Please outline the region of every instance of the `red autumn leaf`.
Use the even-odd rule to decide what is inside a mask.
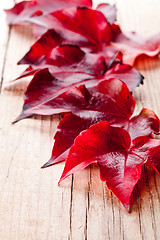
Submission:
[[[100,169],[101,177],[102,181],[105,181],[109,189],[117,196],[128,211],[129,211],[129,202],[131,194],[135,185],[139,179],[141,175],[141,166],[144,161],[144,159],[129,151],[131,140],[129,134],[124,129],[116,127],[111,127],[107,121],[102,121],[92,126],[87,130],[82,132],[76,139],[73,145],[70,150],[68,158],[66,162],[64,170],[61,177],[60,182],[73,173],[84,168],[92,163],[97,163]]]
[[[30,64],[30,67],[25,70],[20,76],[19,78],[34,74],[38,70],[48,68],[50,73],[57,77],[62,79],[66,78],[66,73],[69,79],[69,75],[73,78],[73,73],[76,74],[77,73],[83,75],[84,79],[89,78],[101,77],[103,75],[105,79],[112,78],[117,78],[125,82],[131,92],[138,85],[143,82],[143,77],[137,70],[130,66],[116,63],[120,57],[115,54],[114,56],[108,58],[108,67],[105,59],[101,55],[97,54],[86,53],[77,46],[69,45],[63,45],[56,47],[54,47],[55,40],[51,41],[50,37],[54,36],[54,31],[50,30],[42,36],[42,38],[35,43],[27,54],[20,60],[19,64]],[[46,43],[51,43],[51,48],[49,44]],[[48,41],[45,40],[48,38]]]
[[[54,28],[60,38],[60,42],[65,39],[65,43],[73,44],[88,49],[93,52],[100,52],[107,60],[108,56],[108,47],[114,50],[113,52],[122,52],[124,62],[128,64],[133,65],[138,56],[145,55],[152,57],[158,55],[160,50],[160,33],[149,37],[142,37],[135,33],[123,33],[118,25],[113,24],[112,28],[102,13],[96,10],[80,7],[78,8],[69,8],[51,12],[51,13],[47,14],[47,10],[45,15],[41,14],[41,10],[37,10],[37,11],[28,16],[28,21],[34,24],[35,26],[36,35],[40,36],[50,28]],[[21,3],[13,10],[7,10],[9,16],[12,18],[12,12],[16,14],[21,18],[21,14],[25,16],[25,11],[31,7],[26,7],[32,5],[31,8],[37,6],[37,2],[30,1]],[[104,4],[100,4],[97,9],[107,13],[109,21],[111,21],[108,12],[110,13],[112,17],[115,16],[115,11],[114,6]],[[43,2],[44,6],[45,5],[44,9],[48,8],[48,2]],[[84,25],[84,18],[87,23],[89,23]],[[71,5],[67,1],[65,4]],[[77,5],[72,2],[73,6]],[[84,4],[85,6],[89,4]],[[49,7],[51,11],[53,10]],[[53,7],[55,11],[56,8]],[[88,29],[88,24],[90,27]],[[53,5],[56,3],[52,3]]]
[[[40,113],[41,107],[57,97],[71,88],[85,83],[88,87],[89,84],[94,85],[99,79],[92,78],[88,79],[88,75],[86,74],[87,75],[80,73],[67,74],[60,73],[60,74],[63,78],[64,79],[60,79],[56,78],[49,73],[48,69],[44,69],[39,71],[34,75],[34,77],[30,83],[25,94],[24,101],[24,105],[23,110],[21,114],[16,120],[17,121],[19,120],[27,117],[33,115],[34,109],[39,107],[39,114],[43,113]],[[45,112],[47,113],[44,115],[49,115],[55,113],[53,108],[52,110],[52,108],[47,111],[47,106]],[[63,110],[61,111],[64,111],[64,107]],[[60,112],[60,110],[57,111]]]
[[[54,74],[56,77],[51,75],[48,70],[49,69],[44,69],[36,73],[34,77],[30,83],[27,91],[25,95],[25,104],[30,103],[30,107],[35,104],[38,96],[39,100],[38,101],[42,101],[48,97],[52,94],[53,99],[70,88],[84,83],[87,85],[96,83],[105,71],[106,66],[103,57],[99,56],[86,57],[84,52],[77,47],[72,47],[67,45],[64,57],[62,57],[64,48],[61,46],[61,53],[55,58],[60,61],[57,62],[52,59],[56,65],[55,67],[56,71]],[[34,71],[32,67],[29,67],[29,71],[25,75],[33,74]],[[71,57],[69,51],[67,49],[71,50],[72,54]],[[57,70],[59,64],[60,68]],[[69,53],[69,56],[65,55],[67,54]],[[71,62],[71,58],[73,60],[71,64]]]
[[[54,75],[58,75],[58,77],[64,78],[61,76],[68,74],[72,75],[73,73],[84,74],[84,78],[86,78],[101,77],[104,73],[105,72],[107,67],[104,58],[99,55],[95,54],[86,53],[79,48],[78,46],[70,45],[62,45],[57,47],[53,47],[52,51],[49,47],[47,48],[47,43],[50,41],[46,42],[42,45],[38,42],[35,47],[33,46],[29,52],[20,60],[19,64],[30,64],[30,67],[26,69],[27,70],[23,72],[19,78],[27,76],[32,74],[36,71],[41,69],[48,68],[50,73]],[[37,44],[40,46],[38,52]],[[45,51],[45,46],[47,49],[45,53]],[[44,41],[46,37],[47,36],[45,36]],[[47,53],[48,48],[49,50]]]
[[[18,120],[34,114],[50,115],[56,113],[67,112],[59,123],[51,158],[43,167],[49,166],[64,160],[68,157],[65,168],[60,181],[76,171],[83,168],[91,163],[97,163],[100,169],[101,178],[117,196],[129,212],[129,200],[134,187],[141,175],[141,164],[147,164],[160,174],[159,154],[160,150],[160,140],[153,139],[152,133],[159,134],[159,119],[153,112],[144,108],[139,115],[129,119],[134,110],[135,102],[130,93],[144,78],[132,67],[122,63],[122,56],[127,63],[134,64],[137,57],[143,54],[150,56],[158,55],[160,48],[160,34],[147,38],[143,38],[134,33],[123,34],[119,26],[113,24],[116,17],[116,8],[108,4],[101,4],[94,10],[87,8],[93,6],[90,0],[59,0],[58,2],[49,0],[34,0],[32,1],[24,1],[16,5],[11,9],[6,11],[9,24],[20,23],[34,23],[34,30],[38,34],[48,30],[31,48],[30,50],[19,63],[30,65],[20,77],[35,74],[27,89],[22,114],[16,119]]]
[[[62,38],[67,40],[69,44],[74,44],[91,50],[95,52],[100,49],[102,49],[102,45],[110,42],[112,38],[112,32],[110,24],[102,13],[96,10],[91,9],[82,7],[76,8],[68,8],[52,12],[44,16],[44,15],[38,17],[34,17],[29,19],[35,26],[34,33],[36,30],[36,36],[40,36],[44,33],[49,29],[53,29],[60,34]]]
[[[52,29],[50,30],[49,30],[36,41],[32,46],[29,51],[25,55],[18,63],[19,64],[35,64],[35,65],[39,63],[50,53],[53,48],[61,44],[64,40],[57,32]]]
[[[134,110],[135,102],[133,98],[128,89],[124,83],[117,79],[104,80],[100,81],[100,79],[89,79],[83,80],[88,89],[83,85],[76,87],[71,88],[67,86],[63,88],[63,84],[60,80],[60,83],[49,73],[47,69],[38,72],[32,81],[29,85],[27,90],[25,94],[25,100],[22,112],[16,121],[35,114],[48,115],[71,111],[75,114],[81,115],[85,118],[93,118],[93,114],[96,119],[101,118],[101,113],[103,116],[107,115],[107,120],[114,122],[117,118],[119,122],[131,116]],[[80,81],[73,84],[73,86],[80,85]],[[40,81],[38,75],[40,75]]]
[[[98,120],[93,117],[90,119],[85,119],[74,115],[70,113],[69,114],[65,114],[61,121],[60,121],[57,132],[55,136],[55,141],[52,152],[52,156],[51,159],[42,167],[47,167],[59,162],[63,161],[67,159],[68,150],[72,145],[74,143],[74,139],[78,136],[81,131],[87,129],[92,125],[102,120],[108,120],[107,118],[103,118],[99,119]],[[160,122],[158,118],[153,111],[143,108],[145,109],[142,109],[139,115],[135,116],[128,121],[128,124],[123,124],[123,126],[129,133],[131,138],[131,140],[137,137],[142,136],[150,136],[153,134],[151,133],[159,134],[160,124]],[[114,122],[110,121],[110,125],[111,124],[115,126]],[[119,126],[121,126],[122,128],[122,124],[119,120]],[[65,156],[64,154],[63,152],[65,152]],[[63,144],[60,143],[63,142]]]
[[[42,168],[48,167],[60,162],[64,161],[67,159],[70,148],[73,144],[75,139],[80,133],[82,131],[87,129],[92,125],[100,121],[101,120],[106,120],[108,116],[103,115],[99,116],[99,119],[92,117],[94,118],[86,118],[77,116],[71,113],[66,113],[60,122],[55,136],[54,139],[55,140],[53,148],[51,157],[48,162],[43,165]],[[118,124],[121,125],[122,123]]]
[[[110,123],[106,121],[102,121],[92,126],[89,129],[84,131],[76,138],[74,143],[70,150],[65,166],[64,170],[61,177],[60,182],[70,175],[77,171],[82,169],[92,163],[97,163],[100,169],[101,180],[106,182],[108,187],[119,199],[127,210],[128,211],[130,210],[129,205],[130,197],[133,190],[136,184],[141,176],[141,166],[146,163],[154,168],[158,173],[160,170],[159,164],[160,162],[160,140],[152,139],[146,136],[136,137],[131,143],[131,139],[129,133],[123,129],[118,127],[113,127],[108,124]]]
[[[146,55],[151,57],[155,56],[159,53],[160,47],[160,33],[150,37],[142,37],[135,33],[128,33],[124,34],[121,30],[119,26],[114,24],[110,25],[102,13],[96,10],[89,9],[85,8],[70,8],[68,9],[56,11],[47,15],[38,17],[38,19],[33,17],[30,21],[36,24],[35,29],[37,29],[37,35],[40,29],[39,36],[50,28],[53,28],[60,34],[61,38],[66,39],[68,43],[77,45],[93,52],[98,52],[106,58],[108,57],[108,47],[113,47],[114,52],[116,48],[118,52],[122,52],[124,61],[125,63],[133,65],[137,57],[141,55]],[[88,25],[84,24],[84,18]],[[89,24],[90,28],[87,28]]]
[[[104,78],[117,78],[125,82],[130,90],[131,91],[138,85],[143,82],[143,78],[137,70],[128,65],[119,64],[115,64],[117,57],[110,59],[110,66],[114,63],[113,67],[106,71],[107,67],[105,64],[105,60],[97,54],[92,54],[86,53],[76,46],[68,45],[62,45],[51,50],[50,49],[48,54],[47,50],[50,48],[48,47],[45,54],[44,52],[47,45],[45,41],[44,46],[40,44],[39,51],[37,51],[37,46],[39,43],[37,43],[35,47],[33,46],[29,52],[25,55],[19,63],[23,64],[27,63],[31,65],[25,72],[21,74],[19,78],[27,76],[32,74],[36,71],[47,67],[52,74],[58,74],[58,76],[62,78],[62,73],[74,73],[72,72],[82,73],[86,75],[88,72],[88,78],[91,76],[93,79],[93,76],[100,76],[104,75]]]
[[[94,69],[96,63],[102,64],[102,71],[97,74],[102,75],[106,69],[109,69],[117,63],[121,64],[122,58],[122,54],[113,48],[108,46],[107,50],[107,54],[105,55],[105,59],[99,54],[86,53],[77,46],[73,45],[68,45],[70,44],[64,45],[56,46],[56,42],[57,34],[54,38],[55,33],[54,30],[48,30],[31,48],[28,52],[17,64],[31,64],[17,79],[28,76],[28,75],[32,75],[38,70],[48,67],[51,73],[57,72],[57,71],[56,67],[60,67],[59,71],[63,72],[64,70],[62,68],[66,67],[68,73],[70,69],[70,71],[88,72],[89,69]],[[137,70],[133,70],[136,75],[135,78],[140,78],[140,75]],[[132,69],[131,67],[126,66],[126,72],[132,72]],[[121,71],[115,71],[121,74]],[[51,36],[53,34],[53,42]],[[83,63],[83,67],[81,70],[82,65]],[[96,68],[94,71],[97,72]]]
[[[50,53],[50,52],[54,50],[55,47],[61,45],[61,44],[65,45],[67,44],[77,46],[77,43],[74,39],[75,38],[67,40],[69,39],[65,38],[65,39],[57,32],[53,29],[50,29],[45,33],[34,43],[30,49],[25,55],[18,63],[19,64],[32,64],[37,65],[37,64],[42,62]],[[106,47],[102,49],[104,50],[97,53],[99,56],[99,54],[105,57],[106,64],[108,67],[112,66],[113,63],[117,62],[122,62],[122,54],[115,48],[111,46],[104,46]],[[76,45],[73,44],[75,44],[76,42]]]
[[[31,64],[17,79],[30,75],[34,74],[38,70],[48,67],[51,73],[57,72],[56,66],[60,67],[59,72],[64,72],[64,67],[66,68],[67,72],[72,71],[85,72],[92,68],[95,72],[99,71],[98,75],[102,75],[107,68],[111,68],[115,64],[121,62],[123,56],[112,47],[108,47],[105,55],[105,59],[99,54],[91,54],[83,52],[78,46],[70,45],[66,45],[56,46],[65,41],[52,29],[46,32],[30,49],[27,53],[17,64]],[[136,81],[140,82],[142,77],[137,70],[133,70],[127,67],[125,75],[126,77],[127,72],[130,73],[135,72],[136,78],[135,84],[132,85],[137,85]],[[132,78],[132,76],[128,75],[129,82]],[[121,72],[116,69],[116,72],[121,74]],[[101,71],[94,69],[95,67],[100,69]],[[100,65],[101,63],[101,69]],[[62,67],[61,65],[62,62]]]
[[[108,69],[104,75],[104,78],[108,78],[108,77],[112,78],[117,78],[121,80],[126,84],[130,91],[131,91],[136,87],[140,85],[138,84],[143,84],[143,79],[144,79],[142,75],[134,68],[127,64],[119,64],[121,63],[114,65],[112,68]]]
[[[147,37],[141,36],[134,32],[126,33],[125,34],[123,33],[118,25],[113,24],[112,26],[113,34],[114,32],[114,37],[111,44],[114,47],[118,50],[122,52],[123,56],[123,61],[128,64],[133,65],[138,57],[142,55],[146,55],[150,57],[153,57],[159,54],[160,50],[160,33]]]
[[[116,21],[116,14],[117,10],[115,5],[111,5],[106,3],[102,3],[98,5],[96,9],[97,10],[103,13],[109,23],[111,23],[111,24]]]
[[[128,124],[129,118],[132,114],[134,110],[135,103],[133,98],[129,92],[125,84],[120,81],[116,79],[112,79],[105,81],[100,81],[97,86],[88,89],[90,93],[84,92],[87,90],[81,87],[80,85],[79,89],[79,93],[74,96],[74,92],[70,91],[69,90],[69,94],[66,93],[58,97],[54,102],[50,103],[51,107],[55,112],[57,106],[55,103],[58,99],[59,106],[61,111],[63,105],[75,113],[73,114],[65,114],[59,124],[57,132],[55,136],[55,143],[53,149],[51,159],[42,167],[47,167],[64,160],[63,152],[72,146],[74,140],[78,135],[81,131],[86,129],[99,121],[106,120],[110,121],[110,124],[127,128]],[[78,103],[76,100],[78,95]],[[80,93],[82,94],[80,100]],[[78,116],[73,115],[77,114]],[[71,100],[69,101],[65,100]]]
[[[147,160],[146,165],[147,165],[152,168],[159,174],[160,174],[160,140],[156,139],[153,139],[149,137],[145,136],[141,137],[139,137],[134,139],[132,143],[132,148],[131,148],[134,153],[137,154],[142,155],[140,156]]]
[[[140,113],[140,114],[130,119],[128,127],[126,130],[129,132],[131,139],[133,139],[140,136],[152,136],[152,133],[159,134],[160,127],[160,123],[159,119],[154,112],[148,109],[144,108],[143,108]]]
[[[58,10],[63,8],[70,7],[82,6],[91,7],[92,5],[92,1],[90,0],[60,0],[56,1],[50,0],[32,0],[28,1],[23,1],[19,3],[15,4],[13,8],[6,10],[5,10],[7,14],[7,20],[8,24],[21,24],[28,21],[28,19],[32,18],[34,16],[39,16],[43,14],[46,14],[50,12]]]
[[[71,113],[65,113],[63,117],[59,123],[54,139],[55,140],[52,152],[52,156],[50,160],[45,164],[41,167],[48,167],[52,165],[66,160],[67,158],[70,147],[73,145],[74,140],[79,134],[82,131],[89,128],[91,125],[97,122],[95,118],[91,119],[82,118]]]

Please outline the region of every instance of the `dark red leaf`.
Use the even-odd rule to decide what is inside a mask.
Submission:
[[[86,118],[90,118],[94,117],[98,119],[103,115],[103,117],[107,114],[107,120],[114,122],[118,120],[118,122],[123,122],[127,118],[131,116],[134,110],[135,102],[133,98],[128,89],[124,83],[117,79],[104,80],[100,81],[100,79],[88,79],[75,82],[71,85],[77,86],[84,82],[88,89],[83,85],[76,87],[71,88],[71,86],[65,85],[68,82],[63,82],[56,79],[49,73],[47,69],[45,69],[38,72],[33,79],[29,85],[27,90],[25,94],[25,101],[22,112],[16,120],[17,121],[24,118],[34,114],[49,115],[56,114],[61,112],[65,112],[72,111],[72,113],[77,114]]]
[[[65,71],[69,72],[68,67],[72,71],[76,71],[83,72],[87,71],[92,68],[93,69],[95,68],[95,65],[99,65],[102,64],[102,72],[95,70],[95,74],[103,75],[105,71],[113,66],[118,63],[121,63],[122,59],[122,54],[116,50],[112,47],[107,47],[107,52],[105,55],[105,59],[99,54],[84,53],[78,46],[72,45],[66,44],[68,45],[61,45],[56,47],[56,39],[50,39],[52,32],[54,38],[54,30],[48,30],[46,34],[45,34],[33,45],[29,51],[17,64],[31,64],[17,79],[28,76],[28,75],[32,75],[38,70],[48,67],[51,73],[57,72],[57,69],[54,67],[60,67],[60,71],[59,69],[58,72],[63,72],[65,67]],[[130,73],[132,68],[130,67],[126,67],[126,71]],[[137,70],[132,71],[138,74],[137,75],[136,78],[141,77]],[[116,70],[117,73],[121,71]],[[96,67],[101,68],[99,66]],[[93,73],[93,70],[91,72]],[[44,40],[44,45],[43,43]],[[82,67],[83,64],[83,69]]]
[[[35,71],[43,69],[48,67],[50,74],[57,75],[62,78],[63,75],[67,73],[71,75],[77,72],[83,74],[89,78],[97,77],[101,77],[103,75],[107,68],[104,58],[99,55],[95,54],[86,53],[77,46],[71,45],[62,45],[57,47],[53,47],[53,49],[49,49],[49,43],[47,48],[47,43],[51,42],[48,37],[48,41],[45,41],[47,34],[45,34],[44,37],[44,44],[38,43],[34,45],[31,49],[22,59],[19,63],[22,64],[29,64],[31,65],[19,78],[33,74]],[[48,30],[51,31],[53,30]]]
[[[159,119],[154,112],[148,109],[144,108],[143,108],[139,115],[136,116],[130,119],[127,131],[128,131],[131,137],[131,139],[133,139],[140,136],[151,136],[152,133],[159,134],[160,127],[160,123]]]
[[[51,29],[52,30],[49,30],[43,35],[35,42],[27,53],[18,63],[19,64],[33,64],[38,65],[36,64],[41,63],[46,56],[50,53],[52,49],[63,42],[64,40],[55,30]]]
[[[126,84],[130,91],[131,91],[140,84],[143,84],[143,79],[144,77],[134,68],[127,64],[116,64],[116,65],[109,69],[108,70],[104,75],[104,78],[117,78],[121,80]]]
[[[103,74],[105,79],[112,78],[117,78],[125,82],[131,92],[138,85],[143,82],[143,77],[137,70],[132,67],[128,65],[120,64],[116,63],[122,56],[114,52],[114,56],[111,49],[108,50],[108,58],[107,63],[101,55],[97,54],[86,53],[77,46],[69,45],[62,45],[55,48],[54,44],[56,41],[53,37],[53,41],[51,40],[54,35],[54,30],[50,30],[45,34],[43,35],[41,39],[36,42],[32,47],[30,51],[25,55],[19,63],[21,64],[25,64],[27,63],[32,65],[21,74],[19,78],[27,76],[35,73],[35,71],[45,68],[48,68],[50,72],[55,76],[57,76],[62,79],[66,77],[67,72],[71,77],[73,73],[79,73],[84,74],[84,79],[86,78],[101,77]],[[88,77],[85,75],[88,74]]]
[[[71,113],[66,113],[61,120],[57,128],[57,131],[54,138],[55,142],[53,147],[51,159],[45,164],[41,167],[48,167],[52,165],[66,160],[67,158],[70,147],[73,145],[74,140],[79,134],[82,131],[89,128],[91,125],[97,122],[96,119],[88,119],[82,118]]]
[[[58,130],[55,136],[55,141],[52,153],[51,159],[42,167],[47,167],[59,162],[62,160],[60,155],[69,148],[71,147],[75,139],[81,131],[86,129],[99,121],[106,120],[110,121],[110,124],[127,128],[129,119],[133,112],[135,103],[133,98],[130,94],[126,86],[120,81],[116,79],[112,79],[105,81],[100,81],[96,87],[89,88],[89,93],[84,95],[85,92],[81,85],[79,88],[80,91],[78,95],[78,101],[76,101],[77,95],[74,88],[74,92],[73,92],[69,91],[69,94],[65,93],[54,100],[54,105],[53,104],[53,100],[51,106],[54,110],[51,111],[56,111],[57,106],[55,103],[59,103],[58,107],[60,106],[62,110],[62,105],[71,109],[71,111],[78,115],[78,116],[71,114],[65,114],[58,127]],[[83,98],[80,99],[80,93],[82,94]],[[76,93],[74,97],[73,93]]]
[[[153,139],[149,137],[145,136],[141,137],[138,137],[133,140],[131,148],[131,151],[135,153],[136,154],[141,155],[145,160],[147,165],[153,168],[156,172],[160,174],[160,140],[156,139]]]
[[[112,68],[110,67],[114,66],[114,64],[118,63],[122,63],[123,56],[122,53],[112,46],[109,45],[105,45],[101,51],[96,54],[100,54],[101,55],[105,58],[106,64],[109,67],[107,68]]]
[[[32,0],[28,1],[23,1],[19,3],[15,4],[16,5],[12,8],[7,10],[5,10],[7,14],[7,20],[8,24],[21,24],[28,21],[28,20],[34,16],[39,16],[42,14],[46,14],[50,12],[58,10],[63,8],[70,7],[82,6],[91,7],[92,5],[92,1],[90,0],[60,0],[56,1],[50,0]]]
[[[122,52],[123,56],[123,61],[128,64],[133,65],[138,57],[142,55],[146,55],[150,57],[153,57],[159,54],[160,50],[160,33],[156,34],[152,36],[147,37],[141,36],[137,34],[134,32],[126,33],[124,34],[121,30],[119,26],[114,24],[112,27],[112,29],[114,33],[114,37],[112,42],[112,46],[114,46],[118,50]]]
[[[102,3],[98,5],[96,9],[97,10],[103,13],[109,23],[111,23],[111,24],[116,21],[116,14],[117,10],[115,5],[111,5],[106,3]]]

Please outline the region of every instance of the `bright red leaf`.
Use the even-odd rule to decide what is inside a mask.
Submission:
[[[55,29],[50,29],[41,36],[35,43],[28,52],[19,62],[19,64],[35,64],[45,58],[53,48],[62,44],[78,45],[88,52],[88,51],[96,53],[101,55],[105,57],[105,59],[107,66],[111,66],[114,61],[122,62],[122,55],[117,49],[112,46],[106,45],[106,41],[108,37],[103,39],[102,39],[101,35],[109,33],[110,38],[111,33],[109,24],[105,19],[103,15],[97,11],[89,9],[79,9],[79,14],[82,19],[85,14],[85,11],[89,11],[91,17],[90,21],[94,20],[93,22],[99,22],[100,17],[100,22],[104,28],[98,25],[95,29],[96,24],[92,27],[90,31],[84,29],[82,21],[78,26],[72,29],[70,26],[74,25],[73,24],[70,18],[67,16],[69,18],[67,22],[69,26],[65,29],[65,23],[63,19],[61,20],[63,24],[59,23],[53,24]],[[56,28],[57,24],[59,26]]]
[[[59,67],[64,67],[64,63],[60,66],[61,61],[59,62],[60,58],[68,59],[68,63],[65,66],[68,67],[71,65],[73,72],[73,63],[78,65],[74,68],[80,71],[79,67],[79,63],[77,60],[73,62],[75,55],[85,57],[82,59],[84,63],[83,66],[85,72],[86,70],[85,64],[90,65],[92,69],[96,59],[102,59],[102,64],[106,65],[106,69],[111,67],[116,63],[121,63],[122,59],[122,54],[115,49],[113,47],[109,46],[105,48],[105,60],[103,57],[102,58],[100,53],[88,55],[90,54],[88,53],[83,52],[80,48],[78,50],[78,46],[73,45],[72,46],[70,41],[67,45],[67,40],[64,40],[55,30],[51,29],[41,36],[41,38],[34,43],[30,49],[26,54],[18,63],[19,64],[29,64],[30,66],[31,67],[27,68],[25,72],[21,74],[19,78],[33,74],[36,70],[41,69],[47,67],[52,71],[49,72],[53,72],[54,68],[54,66],[58,65]],[[69,58],[73,58],[72,63],[70,62]],[[84,62],[88,58],[90,62]],[[140,76],[136,70],[137,74],[136,78],[137,77]],[[80,57],[76,57],[81,61]],[[57,65],[56,62],[56,61],[58,61]],[[61,44],[61,46],[57,45]],[[62,71],[61,69],[58,71]],[[104,71],[100,74],[104,73]],[[62,45],[63,42],[63,47]]]
[[[130,210],[129,205],[130,197],[133,190],[136,184],[141,176],[141,166],[147,162],[148,165],[150,165],[159,172],[160,168],[159,166],[160,160],[160,140],[152,139],[149,137],[143,136],[135,138],[132,142],[129,133],[123,129],[118,127],[113,127],[109,125],[109,122],[103,121],[91,126],[89,129],[84,131],[76,138],[74,143],[70,150],[65,166],[64,170],[61,177],[60,182],[70,175],[77,171],[82,169],[92,163],[97,163],[100,169],[101,180],[106,182],[108,187],[119,199],[127,210],[128,211]]]
[[[98,121],[97,119],[93,118],[88,119],[77,116],[71,113],[65,113],[63,117],[59,123],[58,128],[57,126],[57,131],[54,137],[55,142],[53,147],[51,159],[41,167],[45,168],[43,167],[48,167],[52,165],[66,160],[67,158],[70,147],[73,145],[74,140],[79,134],[82,131],[89,128],[90,126]]]
[[[38,17],[38,19],[33,17],[33,18],[29,20],[35,23],[35,31],[37,28],[37,33],[39,36],[50,28],[54,28],[58,32],[62,38],[67,40],[69,43],[77,45],[93,52],[100,52],[106,59],[108,55],[107,51],[108,47],[112,47],[123,54],[123,58],[124,62],[128,64],[133,65],[137,57],[141,55],[146,55],[152,57],[158,55],[160,50],[160,33],[150,37],[142,37],[135,33],[123,33],[118,25],[114,24],[110,25],[102,13],[98,11],[90,9],[84,8],[72,8],[70,9],[60,10],[47,15]],[[84,19],[88,24],[84,24]],[[38,33],[39,29],[41,31]],[[90,28],[88,29],[89,24]]]
[[[36,17],[29,19],[34,24],[35,28],[34,31],[36,31],[36,36],[40,36],[44,33],[49,29],[53,29],[60,34],[62,38],[67,40],[69,43],[77,45],[81,47],[84,47],[91,50],[95,52],[102,48],[102,45],[110,42],[112,38],[112,31],[111,26],[102,13],[96,10],[91,9],[82,7],[76,8],[68,8],[57,11],[55,11],[44,16]]]
[[[116,127],[111,127],[107,121],[102,121],[92,126],[87,130],[82,132],[76,139],[73,145],[70,150],[68,158],[66,162],[64,170],[61,177],[60,181],[64,180],[65,178],[79,170],[84,168],[92,163],[97,163],[100,169],[101,177],[102,181],[105,181],[109,189],[117,196],[128,211],[129,211],[129,204],[130,196],[132,192],[135,185],[139,179],[141,175],[141,166],[145,160],[129,151],[131,140],[129,135],[124,129]]]
[[[68,150],[72,145],[74,143],[74,139],[78,136],[81,131],[87,129],[92,125],[98,122],[99,121],[106,120],[110,120],[110,119],[106,117],[102,117],[98,120],[93,117],[88,119],[76,116],[70,113],[64,115],[58,126],[58,128],[57,132],[55,136],[55,141],[52,152],[52,156],[51,159],[42,167],[47,167],[59,162],[63,161],[67,159]],[[158,118],[153,111],[143,108],[139,115],[135,116],[128,121],[128,124],[120,121],[119,119],[115,120],[117,121],[117,127],[118,125],[122,127],[123,127],[129,132],[131,139],[131,140],[137,137],[142,136],[152,136],[152,133],[159,134],[160,124],[160,122]],[[112,122],[112,120],[111,119],[110,124],[110,125],[115,126],[116,122]],[[63,142],[63,144],[60,143]],[[65,151],[65,156],[64,154]]]
[[[49,30],[36,41],[32,46],[29,51],[25,55],[18,63],[19,64],[35,64],[35,65],[39,63],[50,53],[53,48],[61,44],[64,40],[57,32],[52,29],[50,30]]]
[[[24,22],[26,23],[30,18],[44,14],[64,8],[71,7],[82,6],[91,7],[92,5],[92,1],[90,0],[60,0],[56,1],[50,0],[31,0],[29,1],[23,1],[19,3],[15,4],[13,8],[6,10],[5,10],[7,14],[7,20],[8,24],[24,24]]]
[[[159,54],[160,50],[160,33],[156,34],[152,36],[147,37],[141,36],[134,32],[126,33],[124,34],[121,30],[119,26],[114,24],[113,26],[112,24],[112,28],[114,35],[114,37],[111,44],[118,50],[123,53],[123,61],[128,64],[133,65],[138,57],[142,55],[146,55],[150,57],[153,57]]]
[[[98,6],[98,11],[89,8],[79,7],[78,8],[70,8],[70,6],[91,6],[90,1],[88,2],[84,0],[83,2],[79,0],[76,1],[63,1],[63,5],[61,1],[58,2],[58,4],[50,0],[46,1],[38,0],[37,1],[24,1],[16,5],[15,8],[7,10],[8,22],[18,22],[27,18],[27,21],[34,24],[36,36],[40,36],[49,29],[54,29],[58,33],[60,40],[59,44],[61,44],[61,41],[64,41],[64,43],[74,44],[91,51],[91,52],[99,52],[107,59],[109,54],[108,51],[110,51],[109,48],[113,49],[113,52],[120,52],[123,54],[123,59],[125,63],[133,65],[138,56],[145,55],[153,57],[159,54],[160,51],[160,33],[149,37],[143,37],[135,33],[123,33],[118,25],[114,24],[112,26],[108,23],[114,21],[116,10],[115,7],[107,4],[101,4]],[[59,9],[59,5],[61,10],[55,11],[56,9]],[[81,3],[77,5],[77,1]],[[66,4],[69,8],[65,8]],[[45,15],[41,13],[44,11]],[[42,11],[41,8],[45,9]],[[48,14],[48,9],[50,10]],[[88,28],[88,25],[91,26]],[[64,9],[62,9],[64,5]],[[52,11],[52,7],[54,11]],[[105,14],[105,16],[101,12]],[[15,18],[15,14],[17,17]],[[108,21],[106,20],[107,17]],[[84,23],[87,22],[87,24]]]

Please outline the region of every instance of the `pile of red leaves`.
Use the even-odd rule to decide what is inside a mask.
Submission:
[[[100,171],[101,180],[106,182],[107,186],[119,199],[128,211],[131,193],[141,176],[142,165],[147,165],[160,173],[160,140],[153,139],[153,133],[159,134],[160,123],[158,118],[152,110],[144,109],[136,116],[132,117],[135,106],[135,101],[131,93],[134,88],[143,82],[143,76],[131,66],[140,55],[147,55],[151,57],[158,55],[160,50],[160,34],[145,38],[133,33],[123,33],[116,21],[116,7],[108,4],[101,4],[93,10],[91,0],[61,0],[57,1],[47,0],[30,0],[16,4],[12,9],[6,10],[8,24],[32,24],[34,34],[37,40],[18,64],[28,64],[29,66],[18,78],[34,75],[25,93],[23,110],[15,122],[34,114],[49,115],[63,113],[62,117],[57,130],[51,158],[43,167],[47,167],[59,162],[67,160],[59,183],[70,175],[92,163],[96,163]]]

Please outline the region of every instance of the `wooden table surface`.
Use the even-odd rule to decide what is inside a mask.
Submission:
[[[75,174],[67,179],[59,186],[57,184],[63,169],[64,163],[59,164],[43,170],[40,167],[50,158],[53,142],[53,137],[59,120],[58,116],[46,117],[36,117],[24,120],[12,126],[11,122],[17,117],[21,110],[23,102],[23,91],[17,89],[17,85],[8,87],[7,83],[19,75],[26,68],[23,66],[17,66],[16,63],[26,52],[34,41],[30,28],[20,26],[8,27],[5,21],[5,15],[1,9],[13,6],[13,0],[0,0],[0,73],[1,77],[0,114],[0,240],[118,240],[147,240],[160,240],[160,177],[153,170],[145,169],[142,180],[138,185],[135,191],[138,196],[134,200],[131,214],[127,213],[117,198],[106,188],[105,183],[100,182],[99,171],[95,166],[89,167]],[[129,31],[136,31],[141,34],[147,35],[160,31],[160,0],[117,0],[118,16],[118,21],[124,30]],[[146,107],[155,111],[160,118],[160,61],[158,57],[152,59],[146,58],[138,62],[136,66],[142,73],[145,77],[144,85],[136,89],[134,93],[137,102],[136,113],[138,113],[142,107]]]

